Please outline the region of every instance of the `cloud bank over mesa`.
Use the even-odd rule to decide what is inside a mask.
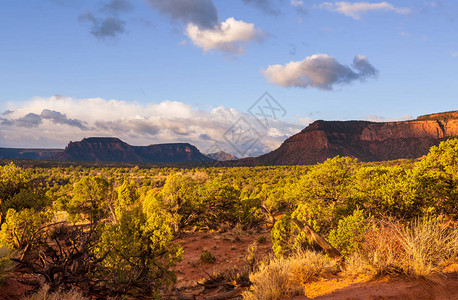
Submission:
[[[203,152],[207,151],[216,142],[223,151],[236,153],[224,137],[229,128],[241,117],[248,121],[255,127],[260,124],[247,113],[231,108],[220,106],[209,111],[199,110],[181,102],[171,101],[164,101],[156,104],[142,105],[136,103],[117,100],[108,100],[99,98],[77,99],[60,96],[54,96],[47,98],[36,97],[19,105],[10,105],[9,109],[0,116],[0,137],[3,147],[54,147],[63,148],[68,141],[73,141],[92,136],[109,136],[118,137],[127,142],[134,145],[145,145],[161,143],[182,142],[187,142],[195,145]],[[268,130],[258,128],[261,137],[245,155],[258,155],[272,150],[279,146],[285,139],[303,128],[303,124],[274,120]]]
[[[267,81],[282,87],[317,88],[323,90],[333,90],[334,86],[339,85],[348,84],[354,81],[358,80],[363,82],[370,78],[375,78],[378,74],[378,70],[369,63],[368,59],[364,56],[358,55],[354,57],[353,62],[351,66],[341,64],[335,58],[325,54],[316,54],[305,58],[303,61],[292,61],[283,65],[278,64],[269,66],[262,72]]]

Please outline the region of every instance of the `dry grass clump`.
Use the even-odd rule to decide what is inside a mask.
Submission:
[[[410,226],[405,228],[400,232],[400,236],[404,250],[406,255],[404,259],[404,267],[409,274],[420,276],[426,276],[439,271],[451,263],[456,263],[458,259],[458,232],[457,228],[452,228],[444,226],[437,221],[429,219],[423,219],[415,222]]]
[[[349,259],[347,272],[354,273],[359,269],[365,272],[371,271],[375,276],[394,275],[403,274],[409,276],[428,276],[439,272],[448,265],[458,262],[458,232],[457,228],[443,226],[437,219],[423,218],[413,222],[406,226],[394,221],[384,222],[380,224],[377,228],[368,233],[361,254]]]
[[[51,293],[49,285],[45,285],[36,293],[27,298],[29,300],[88,300],[89,298],[83,296],[83,295],[80,291],[72,289],[73,290],[65,291],[60,291],[52,292]]]
[[[253,284],[250,290],[244,293],[244,299],[253,300],[270,300],[281,299],[295,295],[303,294],[303,285],[308,282],[315,280],[335,272],[337,268],[335,263],[323,255],[315,252],[307,251],[309,252],[299,252],[293,256],[287,259],[283,258],[273,260],[268,263],[264,263],[260,265],[258,271],[250,275],[250,279]]]

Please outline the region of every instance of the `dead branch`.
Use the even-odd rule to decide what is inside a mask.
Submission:
[[[295,218],[291,219],[306,235],[323,249],[329,256],[330,257],[337,260],[342,261],[344,260],[344,256],[336,249],[317,233],[310,227],[306,224],[304,224],[300,221]]]
[[[184,296],[175,286],[175,291],[179,300],[195,300],[196,298],[197,297],[193,295],[191,296]]]

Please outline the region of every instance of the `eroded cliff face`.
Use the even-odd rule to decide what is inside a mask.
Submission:
[[[238,165],[278,165],[315,164],[337,155],[355,157],[362,161],[377,161],[392,160],[404,158],[417,158],[427,154],[431,146],[437,145],[442,141],[451,138],[458,138],[458,112],[445,113],[422,116],[415,120],[400,122],[338,121],[315,121],[299,133],[289,138],[277,149],[260,157],[243,159],[238,161]]]
[[[447,121],[438,119],[436,120],[419,120],[403,122],[381,123],[371,124],[367,126],[362,133],[361,138],[364,141],[382,141],[390,139],[428,138],[439,139],[455,137],[458,135],[458,119],[453,119]]]
[[[57,154],[52,158],[55,160],[78,161],[122,162],[137,162],[141,163],[162,162],[166,163],[173,162],[190,162],[207,161],[210,159],[204,155],[194,146],[187,143],[183,143],[161,144],[145,146],[132,146],[124,142],[117,138],[87,138],[77,142],[70,142],[63,152]]]

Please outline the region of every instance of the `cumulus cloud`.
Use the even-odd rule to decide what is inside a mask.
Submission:
[[[231,17],[224,21],[220,22],[217,10],[212,0],[147,0],[155,10],[157,10],[163,14],[168,16],[172,19],[181,21],[186,24],[186,28],[185,33],[193,43],[195,45],[201,48],[206,52],[212,50],[219,50],[227,53],[236,54],[240,54],[244,52],[243,44],[255,40],[259,40],[262,36],[262,31],[258,29],[252,24],[236,20]],[[243,0],[247,3],[252,2],[267,8],[270,0]]]
[[[133,145],[143,145],[178,142],[188,142],[196,146],[204,153],[215,143],[223,147],[223,151],[235,153],[232,147],[225,138],[225,134],[235,121],[242,117],[247,120],[254,126],[260,126],[249,114],[234,109],[221,106],[210,110],[199,110],[181,102],[171,101],[141,105],[136,103],[117,100],[108,100],[99,98],[83,99],[77,99],[58,96],[46,98],[35,98],[21,104],[12,104],[7,108],[12,112],[0,118],[0,147],[57,147],[62,148],[70,141],[74,141],[93,136],[109,136],[118,137]],[[257,142],[247,151],[245,155],[258,155],[272,150],[279,146],[283,140],[302,129],[304,125],[275,120],[268,131],[258,128],[261,136]]]
[[[356,20],[360,19],[362,15],[372,11],[389,11],[394,12],[398,14],[408,14],[412,11],[408,8],[403,8],[397,7],[387,2],[372,3],[368,2],[356,2],[352,3],[348,2],[335,2],[333,3],[329,2],[325,2],[317,6],[318,8],[327,10],[343,14]]]
[[[301,61],[292,61],[284,65],[270,65],[263,73],[264,77],[271,83],[286,87],[295,87],[306,88],[311,87],[318,88],[322,90],[332,90],[334,85],[347,84],[357,80],[364,81],[369,78],[377,76],[378,72],[368,61],[366,57],[359,55],[355,56],[351,66],[341,64],[333,57],[323,54],[317,54],[306,58]]]
[[[179,20],[187,24],[191,23],[201,28],[209,29],[218,25],[218,14],[215,6],[212,0],[146,0],[151,4],[153,8],[170,17],[175,20]]]
[[[218,26],[211,29],[203,29],[194,24],[188,24],[186,32],[188,36],[196,46],[200,47],[206,52],[212,50],[219,50],[235,54],[240,54],[244,52],[242,45],[250,41],[262,39],[263,33],[260,29],[255,28],[254,24],[236,20],[233,18],[229,18]]]

